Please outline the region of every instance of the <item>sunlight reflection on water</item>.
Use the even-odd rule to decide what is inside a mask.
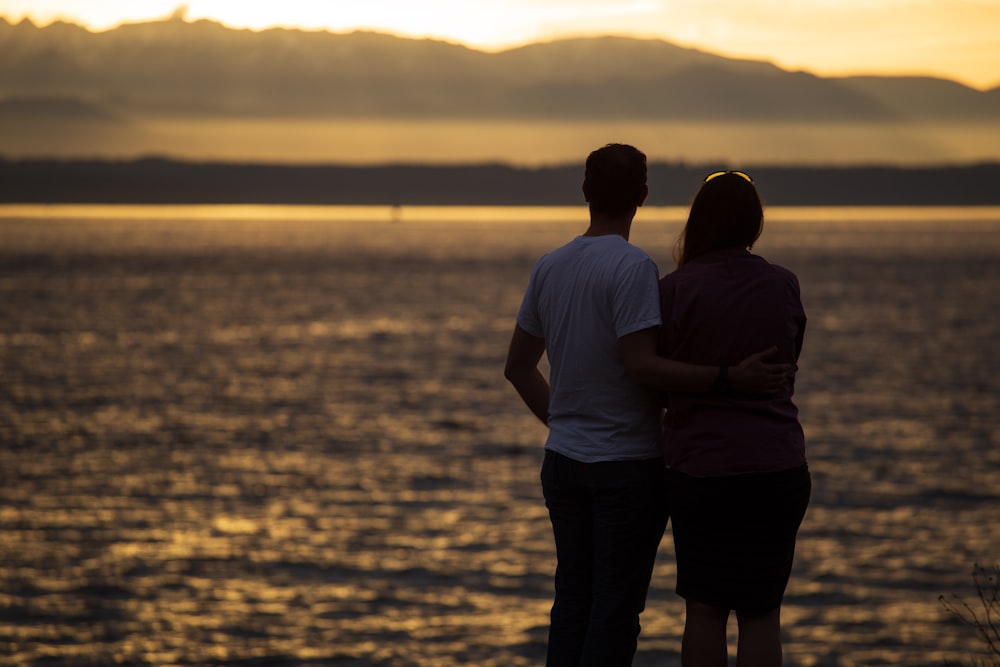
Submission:
[[[554,560],[537,478],[543,433],[501,378],[502,360],[523,286],[536,255],[580,232],[581,209],[404,210],[396,223],[388,210],[189,210],[8,208],[0,209],[0,348],[3,360],[0,582],[0,640],[14,664],[534,665],[542,661]],[[936,597],[954,592],[971,597],[971,565],[1000,559],[995,517],[998,502],[1000,389],[996,340],[1000,327],[1000,212],[996,209],[779,209],[771,212],[760,252],[798,273],[810,321],[798,386],[815,486],[784,611],[787,661],[799,665],[925,665],[965,659],[980,647],[978,638],[949,620]],[[683,607],[672,593],[674,569],[669,535],[661,548],[636,665],[677,664]],[[651,209],[641,211],[632,239],[648,249],[665,272],[683,210]]]

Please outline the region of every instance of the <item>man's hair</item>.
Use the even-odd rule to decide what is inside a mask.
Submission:
[[[610,216],[618,216],[632,214],[642,199],[647,180],[647,164],[646,155],[631,145],[621,144],[608,144],[589,155],[586,162],[584,186],[592,212]]]

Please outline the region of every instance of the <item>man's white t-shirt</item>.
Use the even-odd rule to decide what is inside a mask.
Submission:
[[[516,321],[527,334],[544,338],[550,367],[549,435],[545,447],[580,462],[653,459],[662,455],[658,445],[659,409],[652,393],[633,384],[627,376],[619,350],[619,337],[661,324],[657,266],[647,254],[618,235],[582,236],[540,258],[534,268]]]

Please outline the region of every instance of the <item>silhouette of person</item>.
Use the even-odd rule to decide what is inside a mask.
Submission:
[[[713,392],[699,394],[667,392],[662,433],[667,466],[667,484],[678,573],[675,591],[686,600],[686,622],[682,647],[682,665],[728,665],[726,628],[731,610],[735,612],[739,628],[738,665],[781,665],[780,607],[790,574],[798,530],[812,492],[803,432],[793,400],[794,380],[772,393],[743,392],[722,384]],[[763,229],[763,207],[752,179],[743,172],[711,173],[697,193],[676,249],[677,269],[660,280],[662,324],[659,337],[659,353],[689,363],[725,365],[764,345],[777,345],[776,360],[796,364],[802,347],[806,321],[796,275],[749,252]]]
[[[664,465],[658,441],[660,413],[654,390],[709,391],[721,373],[717,365],[699,366],[676,362],[656,355],[657,329],[660,323],[657,266],[645,252],[627,241],[634,217],[647,196],[646,155],[630,145],[610,144],[591,153],[586,162],[582,194],[589,205],[590,223],[585,233],[540,258],[531,272],[507,355],[505,374],[531,411],[549,428],[540,478],[556,546],[555,599],[551,610],[547,662],[548,667],[590,665],[604,667],[629,666],[633,659],[655,555],[668,518],[663,485]],[[764,364],[765,352],[751,355],[727,374],[732,384],[746,390],[771,391],[784,382],[792,364]],[[547,355],[551,372],[546,380],[538,366],[543,354]]]

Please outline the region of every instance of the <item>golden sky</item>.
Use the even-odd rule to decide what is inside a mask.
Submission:
[[[284,0],[264,3],[251,0],[47,0],[0,0],[0,15],[15,23],[26,16],[41,26],[59,18],[101,31],[119,24],[165,17],[183,5],[188,19],[212,18],[233,27],[260,29],[277,26],[339,32],[367,29],[414,37],[434,37],[489,51],[567,36],[610,34],[658,38],[728,56],[767,60],[787,69],[801,69],[821,75],[864,74],[914,74],[942,76],[982,89],[1000,86],[1000,0],[416,0]]]

